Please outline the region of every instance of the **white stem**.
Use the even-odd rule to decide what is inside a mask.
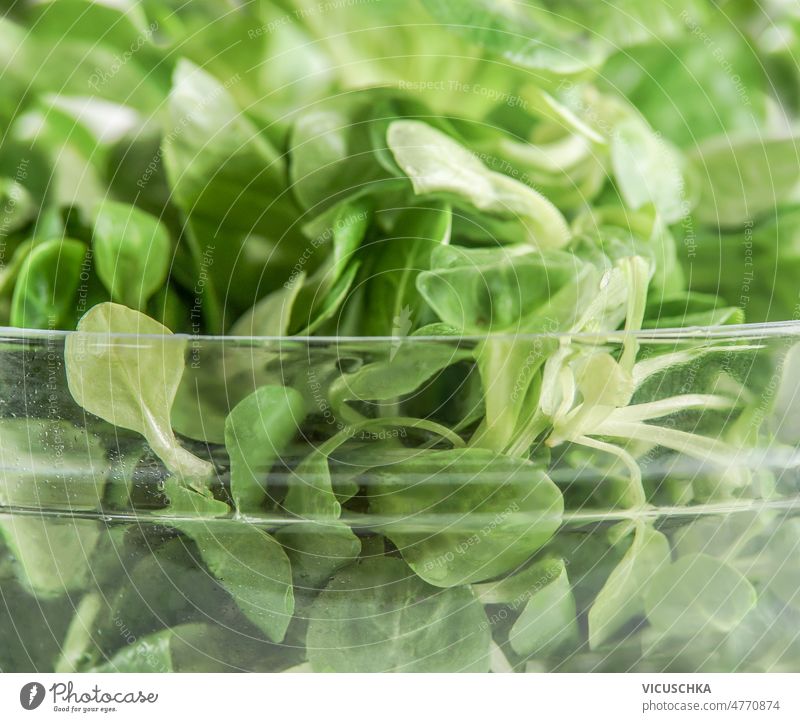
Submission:
[[[672,449],[703,461],[709,460],[724,467],[728,467],[736,463],[740,455],[738,449],[726,443],[711,438],[674,429],[641,423],[615,422],[606,421],[592,432],[597,435],[644,441]]]
[[[631,454],[619,447],[612,444],[594,439],[584,436],[580,436],[572,439],[573,443],[579,444],[599,451],[608,453],[618,458],[626,467],[629,473],[630,479],[630,488],[632,500],[631,507],[638,508],[645,506],[646,502],[646,497],[642,483],[641,469]]]
[[[635,364],[632,371],[634,382],[637,388],[649,377],[673,366],[688,363],[705,354],[714,353],[735,352],[762,349],[763,345],[733,345],[729,346],[718,346],[700,347],[671,353],[663,354],[641,361]]]
[[[539,404],[541,411],[548,416],[553,416],[559,403],[560,376],[560,372],[564,362],[572,350],[568,345],[562,345],[547,361],[544,366],[540,395]]]
[[[641,329],[645,312],[649,279],[649,265],[644,259],[638,256],[634,256],[626,259],[623,267],[628,287],[628,298],[625,329],[626,333],[620,365],[629,372],[633,368],[639,345],[634,333]]]
[[[732,400],[717,395],[687,394],[653,402],[645,403],[614,409],[608,417],[609,422],[639,422],[662,417],[678,412],[695,408],[721,410],[732,408],[735,404]]]

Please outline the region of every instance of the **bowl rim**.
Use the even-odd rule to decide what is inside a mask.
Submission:
[[[365,336],[328,335],[318,336],[262,336],[210,335],[179,333],[158,334],[112,333],[93,331],[38,329],[0,326],[0,343],[27,340],[65,340],[74,337],[132,340],[162,340],[166,338],[177,343],[182,341],[197,344],[240,344],[244,346],[267,343],[314,345],[348,344],[371,346],[376,344],[421,343],[479,343],[487,341],[533,341],[546,339],[620,343],[629,340],[661,342],[666,341],[683,341],[711,339],[758,340],[767,338],[800,336],[800,320],[789,321],[702,326],[672,327],[631,331],[621,330],[597,332],[560,332],[520,333],[508,332],[484,334]]]

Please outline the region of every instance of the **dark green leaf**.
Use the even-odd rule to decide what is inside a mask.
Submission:
[[[443,672],[488,671],[489,633],[481,607],[468,588],[438,589],[420,580],[399,559],[379,558],[357,563],[338,572],[311,607],[307,642],[309,659],[315,671],[346,672]]]
[[[244,513],[257,510],[265,499],[266,477],[272,466],[295,436],[305,416],[305,402],[301,394],[294,389],[281,386],[263,386],[235,406],[226,419],[225,428],[225,443],[230,459],[231,492],[237,509]]]
[[[110,293],[114,301],[138,310],[143,310],[149,298],[159,290],[166,281],[171,263],[171,244],[168,232],[158,219],[129,205],[106,200],[96,212],[93,243],[97,273]]]
[[[456,449],[451,451],[421,451],[409,459],[378,470],[368,490],[371,510],[383,521],[383,531],[393,542],[414,571],[429,583],[445,588],[492,578],[516,568],[549,540],[560,524],[564,503],[558,489],[541,469],[531,462],[504,456],[482,449]]]
[[[22,328],[61,329],[71,325],[86,247],[79,240],[49,240],[37,245],[29,252],[22,263],[14,288],[11,312],[11,323]]]

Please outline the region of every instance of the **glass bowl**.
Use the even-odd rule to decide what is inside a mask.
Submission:
[[[239,338],[94,334],[0,329],[0,668],[4,671],[797,671],[800,667],[800,474],[799,323],[608,335],[362,338]]]

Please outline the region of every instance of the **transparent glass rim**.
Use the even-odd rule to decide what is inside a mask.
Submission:
[[[753,340],[800,335],[800,320],[778,322],[646,329],[634,331],[574,332],[519,333],[509,332],[487,334],[386,336],[355,336],[337,335],[315,336],[256,336],[172,334],[166,336],[161,334],[118,333],[34,329],[0,326],[0,341],[65,339],[78,335],[82,336],[125,339],[185,341],[207,343],[229,343],[246,345],[266,343],[286,343],[312,345],[327,345],[341,343],[369,346],[384,343],[397,343],[400,338],[404,343],[463,342],[480,343],[488,340],[499,341],[534,341],[544,339],[570,339],[589,342],[622,342],[631,338],[644,341],[676,341],[710,339]]]

